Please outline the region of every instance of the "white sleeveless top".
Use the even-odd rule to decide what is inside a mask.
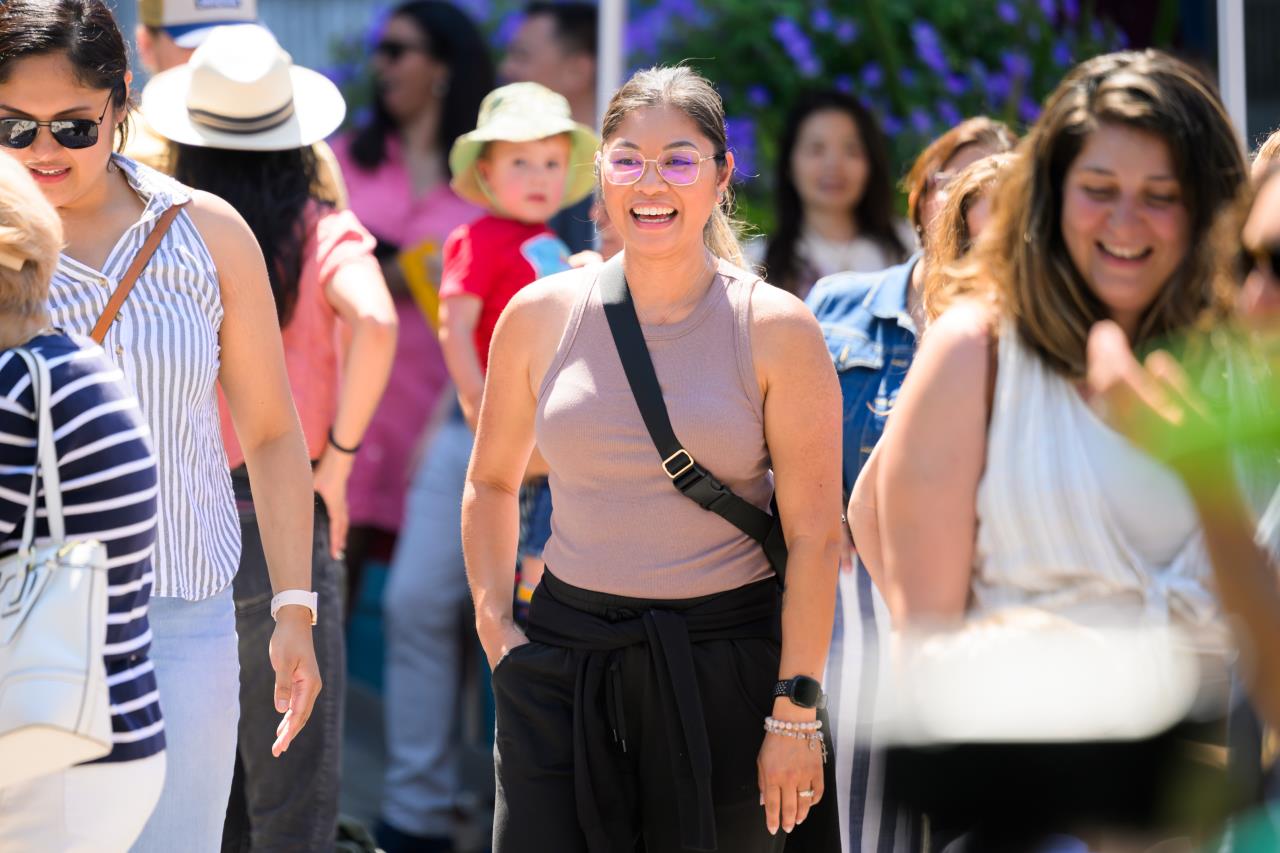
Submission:
[[[1198,523],[1188,535],[1175,524],[1171,534],[1185,541],[1167,550],[1168,559],[1153,559],[1150,548],[1135,547],[1131,518],[1122,524],[1109,499],[1106,477],[1100,477],[1096,466],[1107,461],[1090,450],[1098,429],[1105,429],[1069,380],[1050,370],[1022,341],[1011,324],[1005,324],[1000,339],[996,387],[984,474],[977,493],[978,531],[972,586],[972,608],[976,615],[1014,606],[1028,606],[1065,615],[1083,614],[1124,624],[1138,620],[1173,624],[1199,635],[1204,628],[1216,638],[1225,628],[1218,603],[1210,591],[1211,567]],[[1162,503],[1178,508],[1186,494],[1156,496],[1149,510],[1159,512]]]
[[[218,275],[214,262],[186,210],[175,220],[106,335],[103,347],[131,384],[150,427],[159,473],[159,521],[156,546],[154,595],[199,600],[213,595],[229,585],[239,565],[240,529],[220,429],[216,392],[220,363],[219,332],[223,316]],[[116,154],[112,158],[146,206],[141,218],[122,235],[100,271],[62,254],[51,283],[49,303],[53,324],[68,331],[88,335],[159,215],[174,203],[190,200],[191,190],[166,175]]]

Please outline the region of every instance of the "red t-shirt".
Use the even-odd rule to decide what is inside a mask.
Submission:
[[[483,304],[474,335],[475,344],[482,369],[487,370],[490,342],[499,317],[509,302],[520,289],[542,277],[568,269],[569,249],[545,224],[531,225],[490,214],[455,228],[444,245],[442,282],[439,293],[441,299],[464,294],[479,298]]]

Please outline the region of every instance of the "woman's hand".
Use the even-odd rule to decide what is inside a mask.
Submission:
[[[768,830],[775,835],[779,828],[789,833],[806,818],[810,809],[823,798],[823,751],[820,745],[805,739],[772,734],[766,734],[758,756],[758,782]],[[783,697],[775,700],[773,716],[777,719],[811,723],[816,717],[816,711],[801,709],[792,704],[789,699]],[[803,792],[813,791],[813,797],[799,796]]]
[[[347,496],[347,485],[355,456],[337,451],[330,447],[325,450],[313,471],[313,488],[324,502],[329,520],[331,558],[338,559],[343,556],[349,523]]]
[[[272,755],[277,758],[288,749],[292,741],[307,723],[322,685],[312,641],[311,614],[307,608],[293,605],[280,608],[276,625],[269,644],[269,655],[275,674],[275,710],[284,715],[276,731],[277,738],[272,746]]]
[[[515,648],[530,642],[525,634],[515,625],[514,620],[509,617],[500,620],[487,630],[481,622],[479,633],[480,639],[491,669],[496,669],[501,660]]]
[[[1087,385],[1095,409],[1111,427],[1156,459],[1170,466],[1190,485],[1200,477],[1211,472],[1227,473],[1225,429],[1212,415],[1175,359],[1165,351],[1152,352],[1143,364],[1138,362],[1122,329],[1112,321],[1101,321],[1091,329],[1087,347]]]

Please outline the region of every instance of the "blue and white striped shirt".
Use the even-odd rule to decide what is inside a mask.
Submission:
[[[229,586],[240,563],[240,529],[220,427],[216,390],[220,366],[219,333],[223,316],[219,278],[212,257],[187,211],[177,216],[107,333],[103,348],[127,378],[151,430],[160,473],[160,524],[157,536],[155,595],[197,601],[211,596]],[[115,154],[112,158],[146,206],[143,215],[120,239],[99,271],[63,254],[50,286],[49,307],[54,325],[75,333],[89,334],[123,275],[151,231],[156,218],[171,205],[189,200],[192,191],[168,176]]]
[[[110,699],[114,749],[103,761],[123,761],[144,758],[165,748],[156,678],[148,654],[151,636],[146,613],[154,578],[152,562],[156,542],[158,477],[148,428],[122,374],[91,340],[55,333],[38,336],[27,347],[45,357],[51,372],[51,411],[68,540],[98,540],[106,546],[108,557],[108,609],[105,660]],[[20,547],[36,451],[35,403],[27,367],[11,350],[0,355],[0,554],[9,555]],[[48,531],[42,497],[37,504],[37,538],[47,539]]]

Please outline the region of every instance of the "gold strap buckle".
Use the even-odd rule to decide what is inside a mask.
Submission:
[[[682,448],[663,461],[662,466],[668,477],[673,480],[694,467],[695,462],[692,456],[684,449]],[[678,471],[673,472],[671,468],[671,463],[683,456],[686,461]]]

